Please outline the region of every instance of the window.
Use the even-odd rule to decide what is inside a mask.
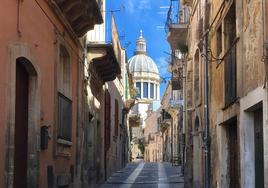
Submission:
[[[137,96],[139,98],[141,98],[141,82],[136,82]]]
[[[225,87],[225,106],[227,106],[234,102],[236,98],[236,45],[235,47],[234,42],[236,39],[236,20],[235,3],[233,3],[233,4],[230,8],[228,13],[225,18],[224,22],[225,46],[225,51],[229,51],[224,60],[225,61],[224,65]]]
[[[119,120],[119,108],[118,101],[116,98],[115,100],[114,115],[114,136],[118,137],[116,136],[118,136],[118,132]]]
[[[111,98],[110,94],[108,90],[105,90],[105,112],[104,116],[105,120],[104,118],[105,129],[105,133],[104,137],[105,136],[104,140],[105,148],[106,152],[110,147],[111,130]]]
[[[217,45],[217,56],[219,57],[222,52],[222,26],[220,25],[217,30],[216,37],[217,43],[216,41]]]
[[[58,91],[60,92],[67,97],[71,98],[71,75],[70,60],[70,56],[68,52],[64,46],[60,46],[60,54],[58,68]]]
[[[70,98],[71,98],[71,80],[70,61],[70,57],[68,52],[65,47],[61,45],[60,48],[59,61],[57,70],[58,96],[58,127],[57,136],[58,138],[66,140],[71,141],[72,118],[72,102]]]
[[[154,84],[152,83],[150,83],[150,98],[152,98],[153,100],[154,96]]]
[[[199,59],[199,51],[197,50],[195,55],[194,64],[194,90],[195,104],[197,105],[199,103],[200,95],[200,73],[199,68],[200,64]]]
[[[143,98],[148,98],[148,82],[144,82],[143,85]]]
[[[71,141],[71,133],[72,111],[72,104],[71,100],[66,97],[60,93],[58,93],[58,131],[58,138],[64,139],[70,141]]]

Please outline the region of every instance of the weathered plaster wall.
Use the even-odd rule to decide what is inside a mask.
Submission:
[[[47,166],[50,165],[54,166],[54,176],[64,173],[68,174],[70,171],[70,165],[75,165],[75,145],[77,106],[77,97],[76,93],[77,87],[77,69],[79,61],[77,56],[78,50],[77,46],[66,32],[64,38],[67,46],[72,48],[70,56],[71,56],[72,94],[73,115],[72,120],[72,147],[66,150],[71,153],[69,157],[64,157],[55,155],[55,142],[54,135],[56,135],[55,129],[55,125],[56,114],[55,110],[56,82],[56,72],[57,44],[55,29],[61,34],[64,30],[63,26],[52,12],[46,1],[40,1],[40,8],[35,1],[23,1],[20,5],[19,26],[20,36],[18,35],[17,20],[17,1],[3,1],[0,10],[0,15],[3,19],[1,23],[0,38],[1,43],[0,48],[0,64],[3,70],[0,77],[1,97],[1,107],[0,112],[1,116],[0,121],[1,130],[0,135],[0,149],[2,153],[0,156],[0,187],[5,187],[6,178],[5,169],[5,159],[6,137],[5,133],[12,123],[9,118],[11,114],[9,112],[12,107],[10,102],[11,90],[13,86],[10,85],[10,74],[15,71],[10,69],[9,57],[16,54],[9,54],[8,45],[13,44],[21,44],[29,46],[31,59],[31,62],[35,68],[41,72],[36,76],[40,83],[40,110],[39,123],[35,125],[38,130],[43,125],[50,125],[49,132],[52,137],[49,141],[47,150],[43,150],[39,152],[39,181],[38,183],[40,187],[47,187]],[[48,17],[50,18],[54,25],[49,21]],[[42,12],[45,11],[47,15]]]
[[[239,146],[242,153],[240,154],[241,162],[240,166],[241,170],[241,187],[251,187],[253,184],[252,176],[249,178],[253,168],[251,163],[245,162],[252,159],[249,147],[252,151],[253,144],[250,144],[250,140],[246,140],[251,134],[252,129],[249,127],[253,124],[242,108],[242,104],[250,99],[243,97],[255,90],[256,94],[260,92],[258,88],[263,86],[264,82],[264,66],[261,60],[262,58],[262,26],[263,22],[262,19],[261,0],[256,1],[236,1],[236,26],[238,40],[237,45],[237,94],[240,99],[234,104],[224,109],[224,62],[219,63],[219,61],[210,63],[210,117],[210,126],[212,141],[211,150],[212,186],[224,187],[228,186],[228,176],[226,162],[228,158],[226,155],[227,148],[225,148],[226,142],[225,137],[226,137],[224,129],[219,125],[231,118],[237,116],[238,120],[238,126],[240,142]],[[210,33],[211,49],[213,54],[216,55],[217,42],[215,30],[223,21],[229,7],[227,2],[220,19],[217,19]],[[220,6],[221,1],[212,1],[212,5],[213,9],[210,21],[213,20]],[[264,114],[264,119],[268,117]],[[228,49],[223,49],[224,52]]]

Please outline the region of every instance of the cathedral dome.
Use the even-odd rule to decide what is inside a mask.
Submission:
[[[152,73],[159,74],[159,71],[155,63],[152,58],[151,58],[145,54],[140,54],[133,56],[129,61],[129,67],[130,73],[141,72],[148,73]]]
[[[142,30],[140,33],[140,37],[137,39],[136,44],[136,48],[135,55],[131,58],[130,58],[128,62],[129,64],[129,69],[130,73],[150,73],[154,74],[159,75],[159,71],[155,63],[152,58],[147,55],[146,50],[146,42],[142,35]]]

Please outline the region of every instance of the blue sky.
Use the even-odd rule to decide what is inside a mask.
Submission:
[[[147,44],[147,51],[148,55],[152,57],[156,63],[162,77],[167,77],[171,75],[167,71],[167,66],[168,64],[166,60],[169,56],[164,52],[169,52],[170,50],[169,46],[166,40],[166,34],[164,29],[159,27],[164,27],[166,19],[166,15],[165,13],[169,9],[165,8],[169,5],[169,0],[106,0],[107,14],[106,12],[107,24],[108,25],[107,29],[110,33],[110,20],[111,12],[108,11],[121,10],[114,13],[115,19],[118,29],[121,41],[122,46],[127,48],[128,59],[133,56],[135,49],[135,44],[136,40],[139,36],[141,30],[143,30],[143,35],[146,40]],[[165,84],[161,84],[160,91],[161,97],[165,89]],[[110,41],[110,36],[106,38]]]

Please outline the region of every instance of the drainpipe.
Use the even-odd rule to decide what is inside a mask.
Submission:
[[[173,148],[174,144],[174,132],[173,125],[174,127],[173,119],[174,121],[173,114],[172,110],[170,111],[171,119],[171,162],[173,165],[173,150],[174,146]],[[172,86],[170,86],[171,90],[169,91],[171,91],[171,95],[170,102],[170,104],[173,99],[173,93]],[[171,104],[170,105],[171,107]]]
[[[268,84],[267,86],[268,80],[268,34],[266,29],[267,25],[267,17],[266,19],[267,12],[266,8],[267,0],[262,0],[262,11],[263,27],[263,60],[265,68],[265,73],[266,79],[265,78],[264,88],[265,86],[268,92]]]
[[[183,150],[182,157],[182,173],[184,176],[185,172],[185,162],[186,146],[185,148],[186,142],[185,144],[186,138],[185,138],[187,119],[187,112],[186,114],[187,106],[187,99],[186,82],[186,71],[187,71],[185,58],[183,54],[182,60],[183,68],[183,122],[182,139],[182,152]]]
[[[205,123],[205,167],[205,188],[209,188],[210,186],[210,173],[211,175],[210,168],[210,146],[209,119],[209,75],[209,71],[208,50],[208,37],[209,33],[206,26],[210,24],[207,23],[209,22],[208,18],[204,15],[205,17],[204,21],[205,20],[203,28],[206,33],[205,35],[204,44],[205,64],[205,78],[204,89],[205,95],[204,93],[205,101],[204,107]],[[209,11],[208,4],[208,0],[205,0],[205,6],[204,8],[205,12]]]

